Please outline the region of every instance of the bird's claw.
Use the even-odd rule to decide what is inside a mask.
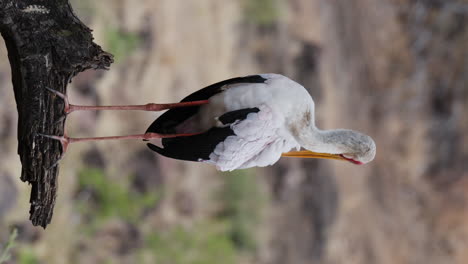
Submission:
[[[62,99],[64,102],[64,112],[66,115],[70,113],[71,111],[71,110],[68,98],[66,95],[53,89],[47,87],[43,87],[46,89],[50,92]]]
[[[64,116],[60,116],[54,123],[54,125],[56,125],[62,122],[66,119],[66,115],[62,115]]]
[[[60,141],[63,144],[68,143],[68,137],[64,136],[47,135],[46,134],[38,133],[37,134],[37,135],[47,138],[48,138]]]
[[[36,133],[36,135],[46,138],[47,138],[59,141],[61,143],[62,151],[61,155],[60,156],[48,169],[50,169],[58,165],[58,162],[62,159],[66,152],[69,144],[69,139],[68,137],[64,135],[65,136],[46,135],[47,134]]]

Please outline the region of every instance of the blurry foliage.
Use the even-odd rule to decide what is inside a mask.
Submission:
[[[255,231],[260,219],[260,211],[262,207],[262,199],[257,180],[251,170],[239,170],[225,174],[225,184],[222,194],[222,198],[224,202],[224,210],[223,214],[226,220],[229,224],[229,234],[233,242],[238,249],[245,250],[254,250],[256,246],[255,235]]]
[[[279,20],[281,10],[279,6],[279,0],[244,0],[244,7],[245,17],[247,21],[261,26],[269,26],[273,24]]]
[[[219,194],[221,200],[222,214],[216,217],[198,222],[189,227],[177,226],[163,231],[159,230],[148,234],[145,239],[145,248],[141,250],[155,255],[155,263],[169,263],[174,264],[191,263],[195,264],[238,263],[241,256],[256,249],[256,230],[258,226],[263,200],[255,176],[248,170],[241,170],[229,173],[224,173],[223,178],[225,180],[224,187]]]
[[[96,15],[96,8],[95,3],[91,0],[71,0],[70,2],[75,12],[77,13],[81,20],[86,21],[90,21],[92,17]]]
[[[34,253],[30,248],[24,247],[26,248],[22,248],[18,253],[18,263],[21,264],[35,264],[39,263],[39,261],[37,257]]]
[[[131,32],[127,32],[120,29],[112,28],[107,28],[105,35],[105,46],[107,49],[107,51],[114,55],[115,62],[120,62],[126,58],[129,54],[136,50],[138,46],[141,42],[141,38],[138,34]]]
[[[219,221],[197,224],[189,229],[184,228],[180,226],[167,231],[157,232],[148,235],[146,239],[146,250],[149,250],[155,255],[156,263],[182,264],[187,263],[198,264],[237,263],[236,258],[236,249],[228,234],[227,226]]]
[[[182,264],[187,263],[199,264],[230,263],[238,263],[239,257],[256,249],[256,241],[255,232],[258,226],[262,204],[263,200],[255,177],[248,169],[224,174],[224,188],[217,194],[220,198],[222,210],[221,214],[208,219],[198,221],[189,227],[177,225],[164,230],[156,230],[145,233],[143,246],[137,252],[138,263],[145,263],[145,256],[149,255],[158,263]],[[118,184],[106,178],[102,169],[86,168],[79,173],[79,184],[81,192],[89,192],[94,202],[81,202],[81,209],[84,215],[92,215],[92,221],[85,226],[91,233],[101,226],[110,218],[120,218],[135,224],[141,221],[141,216],[144,211],[155,204],[160,197],[154,193],[142,194],[131,191],[129,187],[124,184]]]
[[[142,41],[141,37],[137,33],[125,31],[121,29],[116,26],[106,26],[104,33],[104,41],[103,45],[106,51],[110,52],[114,57],[115,62],[118,63],[124,60],[133,52],[137,49],[139,45]],[[93,17],[103,15],[100,9],[100,5],[96,5],[95,1],[87,0],[72,0],[71,2],[74,9],[82,21],[89,24]],[[108,19],[104,19],[107,24],[113,23],[108,20]]]
[[[89,215],[93,215],[93,219],[99,223],[113,217],[120,218],[130,222],[134,223],[140,218],[144,211],[146,209],[154,206],[159,199],[159,195],[155,192],[145,193],[144,194],[133,191],[128,187],[114,182],[106,178],[104,173],[101,169],[89,168],[85,168],[79,174],[79,183],[80,189],[89,190],[95,198],[96,202],[95,204],[90,204],[89,202],[83,203],[80,206],[84,214]]]
[[[5,247],[1,253],[0,251],[0,264],[5,264],[9,262],[12,257],[12,253],[13,249],[14,251],[13,255],[15,255],[14,259],[18,260],[14,263],[23,264],[35,264],[39,263],[38,259],[34,253],[29,246],[24,245],[20,246],[21,245],[16,244],[16,239],[18,235],[18,229],[14,228],[11,233]]]
[[[11,250],[16,246],[15,241],[18,234],[17,229],[13,229],[5,246],[5,247],[1,253],[0,251],[0,264],[5,263],[10,260],[11,256]]]

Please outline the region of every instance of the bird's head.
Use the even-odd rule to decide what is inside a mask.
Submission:
[[[287,152],[282,154],[282,156],[289,157],[315,158],[332,159],[348,161],[352,163],[360,165],[368,163],[374,159],[376,152],[376,147],[375,143],[371,137],[356,131],[344,129],[340,129],[338,130],[316,131],[314,137],[303,137],[308,139],[306,140],[302,140],[301,145],[308,150]]]
[[[365,164],[373,160],[375,156],[376,152],[376,147],[375,143],[371,137],[361,133],[355,131],[349,130],[345,130],[346,140],[342,141],[344,152],[337,154],[341,157],[353,163],[358,164]]]

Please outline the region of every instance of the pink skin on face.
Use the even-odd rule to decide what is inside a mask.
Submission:
[[[345,157],[344,155],[340,154],[341,157],[352,163],[359,165],[363,165],[365,163],[358,161],[354,160],[350,158]]]

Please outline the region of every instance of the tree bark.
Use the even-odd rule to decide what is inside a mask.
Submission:
[[[21,180],[29,182],[32,186],[30,201],[30,219],[34,225],[39,225],[45,228],[51,221],[58,187],[57,178],[59,170],[58,165],[54,165],[61,156],[62,151],[60,142],[41,137],[37,133],[52,135],[63,135],[65,121],[62,100],[45,89],[47,87],[66,94],[67,85],[76,74],[87,69],[107,69],[113,61],[113,56],[102,50],[100,46],[94,43],[91,30],[82,23],[74,14],[71,6],[67,0],[61,0],[41,1],[41,5],[34,5],[38,1],[22,0],[3,0],[0,4],[0,31],[5,41],[12,70],[12,79],[19,117],[18,122],[18,152],[22,165]]]

